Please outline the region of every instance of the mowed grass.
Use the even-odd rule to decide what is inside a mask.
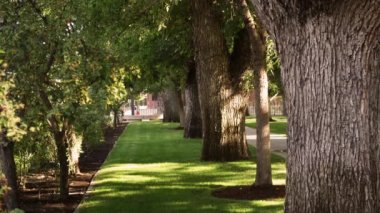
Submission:
[[[93,191],[90,196],[79,209],[80,213],[113,212],[198,212],[258,212],[262,213],[282,212],[284,199],[265,201],[245,201],[215,198],[210,194],[214,190],[225,186],[242,185],[249,185],[254,182],[255,172],[254,155],[252,160],[227,163],[205,162],[200,162],[201,140],[189,140],[182,137],[183,131],[175,129],[179,124],[163,124],[159,122],[140,122],[130,124],[119,139],[115,147],[96,177]],[[273,176],[275,184],[285,184],[285,164],[283,159],[272,155],[273,165]]]
[[[273,119],[277,121],[270,122],[270,131],[271,133],[282,134],[287,134],[287,117],[285,116],[273,116]],[[248,116],[246,119],[246,126],[248,126],[252,128],[256,128],[256,118],[255,118],[252,116]]]

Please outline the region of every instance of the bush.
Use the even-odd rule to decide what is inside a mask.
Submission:
[[[29,172],[34,171],[38,171],[42,170],[49,169],[56,166],[51,166],[52,164],[56,164],[56,148],[52,138],[48,132],[43,129],[39,128],[39,131],[29,131],[19,143],[15,143],[15,151],[14,149],[15,157],[15,161],[18,175],[21,181],[21,185],[23,185],[24,178]]]

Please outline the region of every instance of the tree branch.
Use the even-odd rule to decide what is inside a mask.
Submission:
[[[39,88],[39,94],[40,98],[43,103],[43,104],[49,111],[53,110],[53,106],[48,97],[48,96],[45,91],[41,88]],[[49,123],[50,129],[51,127],[52,132],[57,132],[59,131],[58,118],[57,120],[56,116],[52,115],[51,117],[47,118]]]
[[[248,44],[250,44],[251,56],[251,65],[253,70],[256,71],[260,69],[265,66],[266,48],[266,43],[267,35],[260,22],[258,19],[254,19],[247,4],[246,0],[236,0],[242,16],[243,16],[246,30],[248,34],[249,38]]]
[[[252,53],[251,49],[249,45],[250,41],[247,29],[245,28],[244,28],[240,30],[235,38],[233,51],[230,57],[230,76],[233,81],[236,82],[240,80],[241,76],[246,70],[250,68],[251,64],[252,57]]]
[[[255,72],[266,66],[265,65],[266,43],[266,33],[261,28],[257,20],[255,21],[245,0],[234,0],[244,20],[245,28],[239,31],[235,39],[234,45],[234,49],[231,55],[230,60],[230,70],[231,78],[235,82],[239,81],[241,77],[248,69],[253,69]]]
[[[58,47],[58,42],[54,42],[48,60],[46,67],[46,68],[42,74],[41,77],[42,78],[44,82],[48,82],[48,76],[47,76],[51,69],[55,61]],[[54,107],[49,98],[48,95],[43,88],[43,86],[39,85],[38,88],[38,92],[41,100],[43,104],[49,111],[53,110]],[[53,132],[59,131],[58,118],[57,120],[56,116],[53,115],[49,118],[48,118],[50,126]]]
[[[270,98],[269,100],[270,102],[276,98],[279,94],[279,92],[276,93],[276,94],[271,97]]]
[[[42,20],[45,26],[48,26],[48,20],[46,16],[44,16],[42,11],[40,7],[38,7],[37,2],[34,0],[28,0],[28,1],[36,13]]]
[[[119,32],[115,34],[114,39],[117,41],[121,38],[124,33],[129,29],[129,25],[137,22],[143,18],[144,17],[149,16],[148,12],[153,8],[157,7],[157,3],[158,4],[161,2],[159,1],[153,0],[155,1],[149,1],[151,2],[143,7],[145,8],[141,8],[137,14],[132,17],[134,18],[129,18],[127,23],[123,25],[126,26]]]

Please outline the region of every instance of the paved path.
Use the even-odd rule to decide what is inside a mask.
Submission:
[[[276,154],[285,158],[285,160],[287,156],[286,149],[287,149],[286,144],[286,135],[282,134],[271,134],[270,136],[271,144],[271,148],[272,152]],[[256,129],[250,128],[251,127],[246,127],[246,134],[249,145],[250,144],[256,147]]]

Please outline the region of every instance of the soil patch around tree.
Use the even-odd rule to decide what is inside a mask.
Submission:
[[[242,186],[235,186],[227,187],[220,189],[218,189],[212,192],[212,195],[218,198],[232,199],[239,200],[269,200],[283,198],[285,197],[285,187],[284,185],[262,186],[244,185],[240,185]]]
[[[81,173],[70,177],[70,196],[66,201],[62,202],[59,199],[59,172],[52,170],[31,174],[26,177],[25,187],[19,191],[20,199],[20,208],[29,213],[56,212],[69,213],[73,213],[83,198],[94,176],[101,166],[112,149],[116,141],[123,131],[127,124],[121,124],[118,128],[114,129],[110,128],[105,130],[105,142],[98,145],[95,148],[84,150],[81,155],[79,165]]]

